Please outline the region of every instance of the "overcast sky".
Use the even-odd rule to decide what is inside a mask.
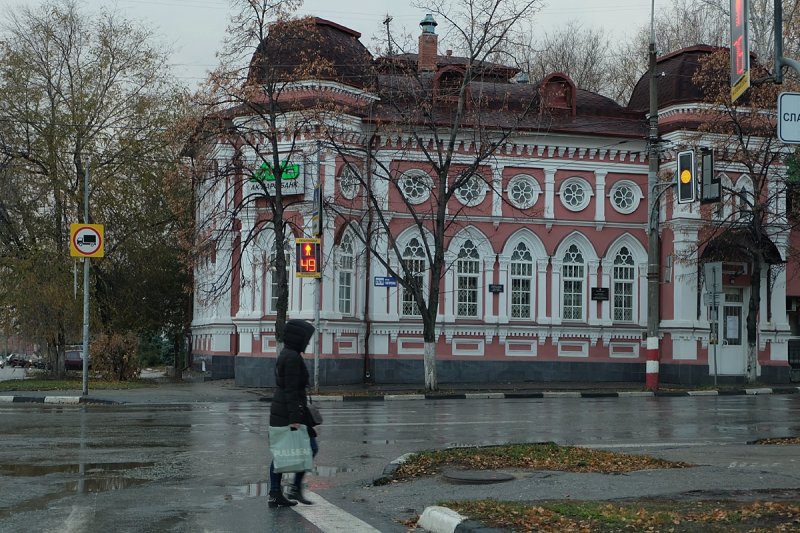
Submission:
[[[91,12],[102,6],[116,9],[128,18],[140,21],[150,26],[174,51],[172,60],[176,75],[188,85],[194,86],[215,63],[215,54],[220,48],[230,11],[228,0],[78,0],[85,10]],[[373,37],[386,29],[381,23],[387,14],[392,15],[392,32],[399,32],[404,28],[415,36],[419,31],[419,24],[426,11],[410,7],[408,0],[305,0],[300,12],[328,19],[362,33],[361,41],[370,49],[374,49]],[[545,0],[545,6],[536,17],[536,25],[546,32],[575,20],[586,26],[603,26],[620,39],[649,23],[651,1],[645,0]],[[3,4],[36,6],[43,4],[43,0],[3,0]],[[656,0],[657,11],[672,0]]]

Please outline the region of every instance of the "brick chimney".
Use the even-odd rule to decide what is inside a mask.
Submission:
[[[432,14],[427,14],[420,24],[423,33],[419,36],[418,61],[418,71],[435,71],[437,66],[438,52],[438,37],[435,33],[435,28],[438,24],[434,19]]]

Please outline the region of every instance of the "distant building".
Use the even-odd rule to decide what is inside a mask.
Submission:
[[[578,87],[562,72],[529,83],[514,67],[480,63],[470,90],[502,105],[482,117],[491,126],[515,130],[452,205],[463,221],[449,244],[448,260],[453,262],[443,282],[437,345],[438,382],[529,381],[607,381],[644,383],[646,366],[648,173],[647,137],[648,75],[642,76],[627,107]],[[319,184],[324,198],[353,210],[352,219],[326,218],[321,238],[324,258],[320,315],[321,333],[320,376],[322,384],[358,383],[368,377],[378,383],[422,383],[421,325],[415,307],[402,288],[384,280],[385,268],[366,252],[354,234],[369,207],[339,154],[310,131],[295,144],[286,160],[297,165],[297,188],[288,191],[297,228],[286,248],[294,253],[296,238],[311,236],[314,187]],[[196,273],[197,294],[192,325],[194,364],[245,386],[272,386],[275,355],[272,232],[262,230],[252,243],[244,239],[265,217],[263,206],[256,200],[223,226],[209,227]],[[362,143],[375,121],[392,122],[393,110],[381,94],[417,75],[430,86],[445,115],[464,74],[465,59],[448,53],[440,56],[433,24],[424,20],[418,53],[372,59],[354,31],[326,20],[313,18],[319,37],[279,58],[283,64],[300,63],[310,57],[326,57],[334,67],[292,84],[294,107],[311,98],[327,98],[341,114],[340,123],[352,130],[352,144]],[[685,260],[699,239],[700,204],[678,205],[671,190],[659,197],[661,218],[660,293],[660,379],[668,383],[709,383],[714,372],[710,324],[698,256]],[[790,233],[776,226],[773,254],[766,259],[757,344],[759,380],[785,383],[789,378],[789,343],[796,325],[800,284],[787,281],[797,268],[769,268],[786,260]],[[660,175],[676,172],[675,149],[696,136],[704,96],[691,80],[700,59],[714,50],[698,45],[659,58],[659,129],[664,145]],[[725,383],[745,380],[748,338],[745,323],[752,265],[730,256],[724,260],[721,342],[718,346],[716,376]],[[424,203],[428,190],[413,186],[433,177],[400,123],[396,137],[383,136],[374,156],[397,170],[407,193]],[[204,191],[204,201],[230,202],[248,195],[257,154],[229,138],[212,148],[219,165],[245,161],[226,190]],[[386,190],[386,207],[399,234],[396,245],[425,272],[426,260],[414,231],[401,232],[408,213],[391,212],[397,190]],[[290,268],[290,317],[313,320],[316,280],[296,278]],[[741,168],[719,168],[728,189],[754,188]],[[204,300],[202,289],[223,278],[227,284],[221,298]],[[253,78],[271,57],[266,40],[250,69]],[[519,124],[513,124],[516,111],[534,100],[536,109]],[[465,154],[480,148],[467,133],[459,149]],[[231,112],[230,121],[247,121],[245,105]],[[374,68],[380,89],[374,90],[369,67]],[[197,218],[202,224],[207,206],[200,204]]]

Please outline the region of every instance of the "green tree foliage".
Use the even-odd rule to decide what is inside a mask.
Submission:
[[[92,261],[92,332],[165,331],[180,337],[187,321],[188,275],[181,266],[181,251],[175,244],[179,224],[165,199],[162,186],[177,159],[168,132],[181,108],[184,96],[168,75],[166,56],[149,31],[108,12],[88,16],[71,0],[56,0],[34,8],[23,8],[10,12],[0,33],[0,166],[0,316],[3,328],[35,340],[61,355],[65,344],[81,341],[82,298],[73,294],[73,261],[69,255],[69,223],[84,222],[84,175],[90,173],[89,222],[106,225],[105,258]]]

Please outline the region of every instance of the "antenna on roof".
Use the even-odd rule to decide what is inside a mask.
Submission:
[[[392,47],[392,42],[390,30],[390,22],[394,19],[387,13],[383,23],[386,27],[387,35],[388,49],[387,54],[390,56],[394,55]]]

